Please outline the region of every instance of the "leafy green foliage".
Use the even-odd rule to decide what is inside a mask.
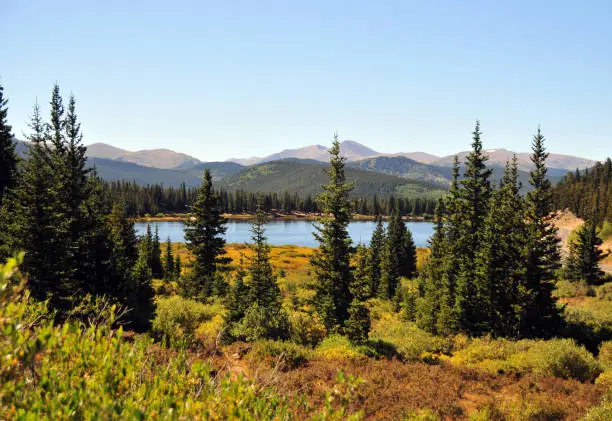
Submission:
[[[196,331],[201,324],[212,319],[217,314],[223,311],[219,305],[211,304],[204,304],[197,301],[177,296],[170,297],[161,297],[157,299],[157,307],[152,325],[152,332],[157,338],[165,340],[170,343],[193,343],[196,337]]]

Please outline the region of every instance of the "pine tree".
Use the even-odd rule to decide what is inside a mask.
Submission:
[[[491,306],[488,302],[490,298],[486,282],[476,276],[475,259],[483,243],[484,221],[488,213],[488,208],[491,191],[489,179],[491,172],[486,166],[487,157],[484,153],[481,138],[480,125],[477,120],[473,135],[472,150],[466,158],[466,168],[459,192],[461,211],[461,221],[459,243],[461,257],[455,301],[455,308],[462,330],[474,334],[481,334],[489,329],[489,315],[487,311]]]
[[[386,242],[386,234],[382,218],[379,214],[376,223],[376,227],[373,233],[370,243],[370,254],[369,258],[370,262],[370,278],[371,282],[370,293],[370,297],[374,297],[378,292],[380,286],[382,274],[382,259]]]
[[[166,243],[165,265],[164,270],[164,279],[167,281],[171,281],[175,279],[176,272],[175,271],[174,264],[175,262],[172,251],[172,246],[170,236],[168,236]]]
[[[194,298],[201,298],[209,296],[212,291],[218,264],[226,262],[220,255],[224,254],[226,225],[227,220],[222,216],[219,195],[213,190],[212,179],[209,169],[205,169],[203,180],[199,188],[195,202],[191,207],[194,219],[187,219],[185,226],[185,237],[187,248],[196,258],[191,272],[188,277],[182,277],[182,295]]]
[[[357,247],[356,256],[356,265],[355,272],[350,287],[350,291],[353,297],[348,311],[349,317],[346,322],[345,331],[350,340],[359,344],[363,343],[367,340],[371,325],[370,312],[365,302],[371,294],[370,263],[368,249],[361,245]]]
[[[482,306],[489,306],[483,310],[490,315],[490,332],[498,336],[513,337],[518,337],[524,302],[526,295],[524,282],[525,268],[524,246],[527,236],[527,229],[525,221],[525,208],[524,201],[520,194],[521,185],[518,179],[518,162],[515,155],[512,164],[508,163],[498,190],[494,191],[486,220],[482,246],[476,257],[476,273],[480,283],[489,294],[489,299],[482,302]]]
[[[15,143],[11,132],[12,128],[7,121],[8,110],[7,105],[8,101],[4,96],[4,88],[0,84],[0,206],[2,206],[3,197],[6,190],[12,187],[16,184],[17,172],[17,156],[15,150]],[[0,225],[0,230],[3,228]]]
[[[576,232],[576,239],[569,244],[569,254],[565,270],[566,276],[570,281],[583,281],[590,285],[596,285],[602,282],[604,273],[599,266],[599,262],[607,256],[600,248],[603,242],[597,233],[596,224],[593,220],[587,220]]]
[[[560,256],[556,227],[551,223],[552,201],[552,187],[550,182],[547,178],[546,160],[548,156],[544,146],[544,137],[539,128],[533,139],[532,147],[533,153],[531,158],[534,168],[530,173],[530,182],[532,189],[527,195],[526,203],[527,207],[526,211],[528,226],[528,237],[526,243],[526,286],[529,299],[521,323],[520,335],[530,337],[549,337],[554,335],[561,326],[561,317],[552,294],[554,287],[553,283],[555,272],[559,267]]]
[[[175,279],[180,279],[182,271],[182,266],[181,262],[180,257],[178,254],[175,258],[174,267],[175,275]]]
[[[262,202],[260,197],[251,230],[253,242],[251,246],[254,255],[249,260],[248,271],[249,279],[247,299],[249,304],[244,311],[244,316],[240,323],[233,331],[236,336],[249,340],[253,340],[261,338],[269,338],[278,339],[286,337],[288,333],[288,317],[281,307],[281,294],[270,261],[270,249],[265,236],[265,225],[266,219],[263,209]],[[243,292],[239,283],[233,290],[236,299],[240,300]],[[243,306],[237,303],[236,313],[240,312]]]
[[[130,311],[127,316],[128,320],[132,323],[131,326],[134,330],[141,332],[148,330],[155,310],[155,306],[153,301],[154,295],[154,291],[152,285],[152,272],[147,260],[147,256],[148,250],[144,249],[148,246],[145,241],[140,241],[138,249],[138,258],[133,269],[131,280],[126,286],[125,291],[126,302]]]
[[[113,282],[105,288],[106,293],[122,301],[126,300],[125,294],[126,286],[131,282],[131,278],[138,259],[138,240],[134,228],[133,222],[127,219],[125,205],[122,201],[113,205],[111,212],[108,218],[108,224],[110,232],[110,238],[112,246],[110,267],[113,272],[110,277]]]
[[[407,228],[402,221],[403,228],[402,245],[402,259],[400,262],[400,270],[399,272],[401,276],[411,279],[416,275],[416,260],[417,262],[416,248],[411,231]]]
[[[152,244],[151,267],[153,278],[159,279],[163,278],[162,254],[159,233],[158,227],[156,224],[155,229],[155,233],[152,239]]]
[[[51,204],[52,172],[47,151],[45,129],[38,104],[36,104],[33,111],[29,125],[31,132],[27,137],[30,143],[28,153],[28,159],[24,162],[21,179],[11,195],[7,197],[2,209],[2,226],[7,228],[0,231],[3,236],[2,243],[6,245],[3,253],[6,258],[10,253],[20,250],[25,252],[23,268],[29,274],[29,287],[33,297],[40,300],[47,299],[61,281],[57,264],[54,236],[55,215],[51,212],[52,208]]]
[[[234,282],[226,301],[226,305],[228,309],[228,312],[226,316],[226,323],[230,324],[230,325],[239,321],[243,318],[249,305],[249,286],[244,282],[247,275],[244,264],[243,257],[242,255],[237,270],[234,276]]]
[[[323,215],[315,226],[316,230],[314,237],[319,243],[319,247],[311,259],[311,263],[314,269],[316,282],[316,291],[314,299],[314,305],[328,331],[332,331],[344,325],[348,317],[348,309],[352,298],[349,287],[351,283],[350,250],[351,241],[347,229],[351,216],[351,209],[349,199],[349,194],[353,187],[352,183],[347,183],[344,170],[346,158],[340,155],[340,144],[336,133],[330,152],[330,166],[327,172],[329,176],[329,184],[322,186],[324,191],[318,198],[318,204]]]

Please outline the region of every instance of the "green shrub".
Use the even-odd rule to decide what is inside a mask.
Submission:
[[[196,331],[201,324],[212,319],[215,315],[220,314],[224,311],[223,307],[218,304],[205,304],[179,296],[173,296],[169,297],[159,297],[157,300],[157,308],[154,320],[152,326],[152,332],[158,339],[162,339],[171,343],[175,343],[179,342],[189,344],[193,343]]]
[[[596,297],[601,300],[603,300],[612,301],[612,283],[606,283],[597,287],[596,288]]]
[[[320,357],[330,359],[348,359],[359,360],[367,358],[367,356],[361,352],[358,347],[353,344],[347,337],[337,334],[333,334],[326,337],[315,349],[315,354]]]
[[[302,345],[315,346],[319,344],[327,334],[325,327],[316,313],[294,312],[289,313],[290,331],[290,337],[293,342]]]
[[[286,339],[289,334],[289,323],[287,315],[282,309],[265,308],[261,307],[255,302],[245,311],[245,317],[233,326],[231,333],[235,338],[247,341],[254,341],[260,339]]]
[[[102,314],[94,324],[87,325],[71,321],[55,327],[49,320],[27,324],[30,301],[26,290],[7,283],[8,278],[14,276],[17,260],[12,260],[9,265],[0,266],[0,351],[3,360],[0,366],[0,419],[210,419],[292,419],[287,399],[243,379],[234,380],[222,376],[212,381],[209,366],[199,361],[189,363],[183,352],[166,357],[163,349],[151,349],[151,340],[145,336],[137,336],[131,341],[124,340],[122,329],[111,329],[116,318],[113,307],[100,309]]]
[[[282,371],[286,371],[294,369],[304,365],[312,357],[312,351],[302,346],[289,342],[269,340],[261,340],[253,343],[252,348],[249,354],[250,358],[254,360],[267,360],[273,366],[277,367]]]
[[[567,298],[576,297],[578,294],[578,283],[565,280],[561,280],[556,282],[555,289],[553,292],[553,296],[557,298]]]
[[[612,341],[607,341],[600,344],[598,359],[600,363],[604,370],[612,370]]]
[[[536,374],[566,379],[573,378],[583,381],[593,381],[601,372],[600,363],[583,347],[577,346],[572,339],[534,340],[513,341],[501,339],[479,338],[473,340],[466,348],[457,352],[450,358],[450,362],[455,365],[474,368],[493,373],[511,372],[524,374],[530,372]]]
[[[405,361],[418,361],[435,362],[435,358],[432,358],[433,354],[446,353],[450,352],[450,347],[448,343],[445,339],[433,335],[420,329],[413,323],[407,322],[398,318],[386,317],[375,323],[370,334],[371,340],[381,340],[394,346],[398,355]]]

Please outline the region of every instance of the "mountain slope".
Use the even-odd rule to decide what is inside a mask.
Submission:
[[[328,148],[319,144],[317,144],[295,149],[286,149],[276,153],[263,157],[253,157],[246,159],[231,158],[228,161],[239,163],[243,165],[251,165],[284,159],[288,159],[292,158],[299,159],[311,159],[322,162],[329,162],[329,157]],[[380,153],[354,141],[347,140],[340,143],[341,154],[345,156],[349,162],[373,156],[381,155]]]
[[[365,170],[378,172],[386,174],[400,177],[412,180],[431,182],[446,187],[450,185],[450,181],[447,171],[440,172],[437,168],[430,166],[402,156],[391,157],[385,156],[370,158],[353,162],[349,162],[348,166]]]
[[[597,162],[588,159],[567,155],[551,153],[547,160],[547,166],[551,168],[574,171],[577,167],[581,169],[592,167]],[[497,165],[504,166],[507,161],[511,161],[515,152],[504,149],[495,149],[493,150],[486,150],[485,153],[489,156],[488,165]],[[532,170],[531,153],[516,153],[518,160],[520,169],[526,171]],[[441,166],[452,166],[455,155],[449,155],[434,161],[430,164]],[[464,151],[457,154],[460,162],[463,162],[470,151]]]
[[[264,163],[246,168],[240,172],[224,178],[218,185],[222,188],[230,190],[238,189],[253,192],[261,191],[282,192],[297,192],[303,195],[315,195],[321,192],[321,185],[328,183],[328,177],[324,170],[328,167],[322,163],[292,159]],[[371,197],[375,195],[382,197],[397,195],[399,190],[409,191],[414,195],[429,194],[433,191],[441,194],[444,190],[439,186],[421,181],[408,180],[398,177],[355,168],[347,167],[346,172],[346,180],[356,182],[352,195],[362,197]]]
[[[103,143],[95,143],[87,146],[87,154],[91,157],[111,159],[116,159],[121,157],[129,151],[119,148]]]
[[[87,153],[88,157],[110,159],[137,164],[143,166],[165,169],[176,169],[187,168],[198,164],[202,161],[186,154],[177,152],[167,149],[159,149],[143,150],[132,152],[103,143],[95,143],[87,146]]]
[[[163,169],[143,166],[131,163],[102,158],[88,158],[88,166],[95,167],[98,175],[103,179],[109,181],[123,180],[130,181],[135,181],[138,185],[157,184],[163,184],[166,186],[178,186],[184,182],[188,187],[200,185],[201,179],[204,168],[210,168],[213,179],[217,181],[244,168],[238,164],[223,162],[218,162],[202,163],[188,169],[183,170]]]

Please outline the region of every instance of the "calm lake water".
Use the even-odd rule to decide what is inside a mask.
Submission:
[[[268,243],[272,245],[294,245],[312,247],[319,246],[312,234],[314,230],[313,222],[300,220],[296,221],[270,220],[265,226]],[[183,222],[150,222],[153,231],[157,225],[161,241],[165,241],[169,236],[172,242],[184,242]],[[250,242],[250,221],[229,221],[225,240],[229,243],[241,243]],[[375,221],[354,221],[349,224],[349,233],[354,243],[368,243],[375,228]],[[433,234],[433,224],[429,222],[407,222],[406,224],[412,233],[414,241],[417,247],[426,247],[428,238]],[[139,235],[146,233],[147,222],[137,222],[134,227]]]

